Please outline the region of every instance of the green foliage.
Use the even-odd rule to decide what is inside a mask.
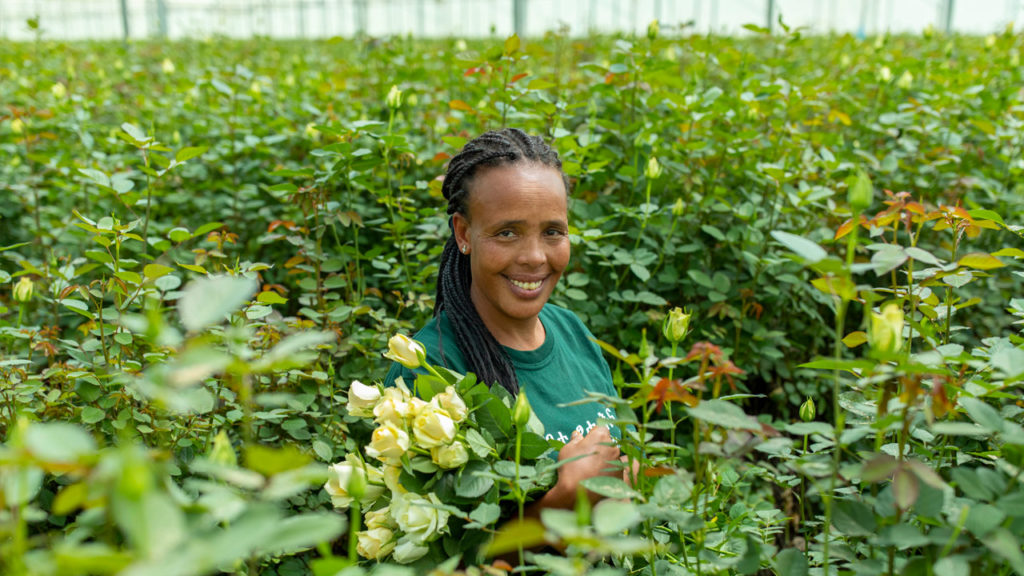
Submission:
[[[0,571],[15,574],[335,573],[349,565],[344,519],[330,511],[326,466],[359,449],[359,422],[343,409],[349,381],[380,379],[388,336],[417,327],[431,315],[437,260],[448,228],[437,175],[466,139],[486,129],[513,125],[552,139],[572,180],[573,260],[552,300],[576,311],[605,344],[623,399],[614,400],[624,431],[623,451],[638,468],[631,484],[592,480],[591,491],[632,500],[545,514],[542,526],[567,555],[526,554],[537,568],[558,574],[695,572],[1024,573],[1023,410],[1019,398],[1024,374],[1021,228],[1024,134],[1020,36],[1009,32],[989,37],[812,37],[793,32],[740,39],[665,35],[454,42],[403,38],[306,42],[216,40],[169,44],[0,44],[0,433]],[[689,343],[649,339],[674,305],[691,312]],[[495,404],[479,415],[493,440],[510,438],[508,406]],[[467,495],[485,489],[475,476],[453,488]],[[816,410],[801,422],[796,409],[810,397]],[[470,518],[489,526],[494,510],[484,508]],[[472,451],[490,445],[482,436],[466,439]]]

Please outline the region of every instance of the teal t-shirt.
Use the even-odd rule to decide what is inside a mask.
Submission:
[[[587,390],[616,397],[609,367],[597,345],[591,340],[592,335],[573,312],[547,303],[541,310],[539,317],[545,329],[545,341],[538,349],[527,351],[504,348],[511,360],[522,390],[526,390],[531,406],[544,427],[547,438],[567,442],[575,429],[585,434],[596,426],[599,418],[615,418],[615,410],[598,403],[589,403],[571,406],[564,405],[587,397]],[[457,344],[455,334],[450,322],[443,311],[440,315],[431,319],[413,338],[425,346],[428,363],[462,373],[467,372],[465,359]],[[395,362],[386,376],[385,384],[391,386],[400,375],[410,385],[415,373]],[[618,436],[617,428],[612,428],[613,435]],[[441,354],[443,342],[444,362]]]

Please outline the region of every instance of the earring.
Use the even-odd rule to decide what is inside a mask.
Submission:
[[[468,252],[468,246],[464,245],[461,246],[461,251],[463,254],[467,254]]]

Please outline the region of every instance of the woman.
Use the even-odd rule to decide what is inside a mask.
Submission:
[[[580,480],[599,475],[621,475],[621,470],[607,464],[620,457],[607,427],[597,425],[598,418],[615,415],[595,404],[564,406],[593,392],[617,395],[600,348],[590,340],[591,334],[573,313],[547,302],[569,260],[568,201],[569,183],[556,152],[541,139],[512,128],[484,134],[466,144],[449,164],[443,187],[452,234],[442,251],[434,316],[414,338],[425,346],[428,361],[462,373],[474,372],[480,381],[501,385],[514,395],[526,389],[532,408],[544,425],[547,436],[567,443],[558,454],[560,459],[580,458],[561,466],[555,487],[533,505],[533,512],[545,507],[572,507]],[[385,380],[390,385],[399,375],[411,383],[414,373],[395,363]]]

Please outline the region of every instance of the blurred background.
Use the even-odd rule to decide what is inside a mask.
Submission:
[[[813,33],[837,32],[859,34],[919,32],[927,27],[970,34],[986,34],[1003,30],[1008,24],[1021,21],[1024,10],[1023,0],[501,0],[1,0],[0,5],[0,38],[27,39],[38,33],[49,39],[192,38],[216,35],[235,37],[265,36],[282,38],[404,34],[465,37],[506,36],[514,32],[529,37],[564,27],[579,35],[594,32],[643,31],[651,20],[659,19],[665,32],[679,26],[688,32],[730,34],[745,33],[744,24],[776,25],[780,16],[788,27],[805,27]],[[38,30],[27,24],[30,19],[38,23]]]

